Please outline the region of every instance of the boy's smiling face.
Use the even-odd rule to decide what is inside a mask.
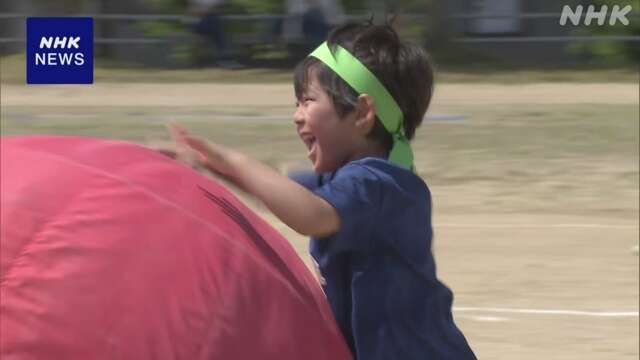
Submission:
[[[298,134],[309,150],[308,156],[316,173],[322,173],[334,171],[355,157],[357,153],[357,144],[362,136],[355,128],[353,116],[348,115],[341,119],[336,112],[332,100],[320,85],[313,71],[309,75],[308,86],[296,102],[296,110],[294,114],[294,121]]]

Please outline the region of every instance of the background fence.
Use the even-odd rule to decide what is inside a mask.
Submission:
[[[599,55],[603,62],[615,62],[621,58],[633,61],[640,59],[637,48],[640,41],[639,11],[636,7],[627,16],[631,23],[628,27],[616,26],[608,27],[560,25],[561,12],[522,12],[522,4],[490,12],[475,5],[463,12],[448,4],[446,9],[433,7],[427,12],[406,12],[399,15],[405,37],[421,43],[435,52],[474,54],[478,59],[532,63],[576,63],[593,61],[594,55]],[[77,12],[71,16],[89,16],[95,19],[94,43],[99,57],[128,62],[143,62],[153,65],[175,65],[175,58],[182,65],[190,66],[196,63],[195,59],[208,45],[192,32],[193,25],[198,21],[198,17],[176,13],[163,14],[141,13],[105,13],[95,11],[83,13]],[[280,13],[240,14],[227,13],[220,16],[227,29],[230,40],[240,47],[245,58],[284,57],[298,57],[314,44],[309,44],[301,50],[299,45],[313,41],[297,34],[287,34],[281,23],[292,20],[293,16]],[[0,54],[20,53],[24,51],[25,33],[25,19],[32,14],[13,12],[0,13]],[[366,12],[344,16],[343,20],[367,20],[370,15]],[[37,16],[52,16],[52,13],[37,12]]]

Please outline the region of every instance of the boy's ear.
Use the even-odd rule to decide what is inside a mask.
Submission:
[[[369,133],[372,130],[375,123],[376,116],[375,105],[372,97],[366,94],[358,95],[358,103],[356,107],[357,110],[356,127],[359,130],[365,135]]]

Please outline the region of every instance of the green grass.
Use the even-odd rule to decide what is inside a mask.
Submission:
[[[638,69],[634,67],[608,68],[600,68],[584,66],[534,68],[493,65],[484,64],[480,66],[470,65],[466,67],[459,66],[451,67],[436,65],[437,81],[452,83],[477,83],[482,82],[515,84],[527,82],[621,82],[625,83],[638,82]],[[113,66],[110,62],[100,59],[95,59],[94,81],[98,83],[105,82],[127,82],[177,83],[202,82],[240,83],[261,83],[290,82],[292,78],[292,69],[250,68],[239,70],[227,70],[216,68],[186,69],[177,69],[173,70],[148,68],[139,66],[126,68]],[[25,84],[25,58],[24,54],[0,57],[0,79],[2,83],[13,84]]]

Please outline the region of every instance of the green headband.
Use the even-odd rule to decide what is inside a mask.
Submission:
[[[330,68],[357,92],[361,95],[366,94],[372,97],[375,105],[376,113],[385,128],[393,136],[393,147],[389,156],[389,160],[408,169],[413,169],[413,153],[407,138],[404,133],[402,112],[393,97],[371,71],[364,66],[359,60],[342,47],[336,45],[335,54],[331,51],[326,41],[308,55],[318,59]]]

